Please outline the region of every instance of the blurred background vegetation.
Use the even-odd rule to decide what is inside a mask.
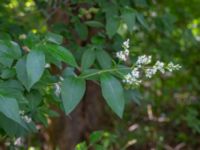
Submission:
[[[0,7],[0,38],[11,38],[16,41],[21,42],[19,37],[23,35],[42,34],[50,30],[56,33],[62,34],[66,41],[72,41],[77,39],[68,33],[73,29],[80,30],[80,36],[83,40],[86,33],[94,26],[102,26],[98,24],[86,23],[90,26],[85,25],[83,20],[79,20],[77,27],[74,25],[72,20],[69,24],[64,21],[69,19],[68,16],[60,17],[60,10],[65,11],[67,16],[73,11],[77,11],[77,16],[84,16],[88,21],[95,13],[97,18],[102,16],[98,16],[98,7],[96,3],[106,4],[111,10],[115,6],[122,8],[128,7],[126,11],[131,11],[129,7],[138,13],[135,23],[130,20],[130,26],[133,25],[131,29],[121,22],[117,29],[117,33],[110,41],[106,42],[113,49],[117,51],[121,48],[121,44],[124,38],[130,38],[132,54],[136,56],[144,54],[148,54],[167,62],[173,61],[182,65],[182,69],[174,74],[168,74],[164,76],[156,76],[152,81],[146,81],[142,87],[135,89],[133,93],[127,91],[126,95],[131,100],[127,102],[125,113],[123,119],[119,119],[114,116],[109,116],[113,126],[106,125],[101,131],[92,132],[87,140],[85,139],[78,144],[76,149],[81,150],[93,148],[107,150],[136,149],[141,150],[150,149],[163,150],[161,149],[172,150],[178,150],[182,149],[189,150],[195,150],[200,149],[200,51],[200,13],[199,8],[200,4],[200,0],[112,0],[108,1],[100,0],[70,0],[9,0],[1,0]],[[29,141],[29,149],[40,149],[42,143],[36,135],[31,135],[32,141]],[[72,42],[68,45],[74,49],[79,49],[74,52],[78,54],[83,45],[74,45]]]

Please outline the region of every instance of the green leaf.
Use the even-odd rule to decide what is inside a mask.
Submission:
[[[69,76],[73,76],[76,75],[75,72],[75,68],[69,67],[68,67],[64,69],[62,73],[63,78],[65,78]]]
[[[93,20],[89,21],[85,21],[84,23],[89,26],[91,27],[100,28],[105,26],[100,22],[98,21]]]
[[[99,80],[99,74],[97,73],[101,70],[95,69],[94,69],[90,68],[92,69],[87,69],[82,72],[80,76],[85,77],[86,80]],[[92,75],[90,74],[96,74],[94,75],[90,76]]]
[[[106,51],[102,50],[97,50],[96,53],[96,57],[98,62],[102,68],[106,69],[111,67],[112,65],[112,60],[110,56]]]
[[[103,150],[108,149],[104,147],[106,146],[99,144],[95,144],[94,146],[95,150]],[[104,143],[106,141],[105,139]],[[109,146],[109,143],[108,144]]]
[[[25,87],[28,91],[29,89],[29,84],[28,77],[26,69],[26,57],[21,58],[23,59],[19,59],[16,65],[16,69],[17,77]]]
[[[67,49],[63,47],[59,46],[58,45],[56,53],[55,51],[54,51],[57,55],[60,60],[67,63],[68,64],[74,67],[77,67],[78,66],[74,57],[71,52]]]
[[[27,130],[27,126],[26,125],[22,120],[20,117],[19,112],[19,107],[17,101],[15,99],[6,97],[0,95],[0,114],[4,116],[1,117],[1,121],[3,121],[1,125],[7,132],[9,132],[9,134],[13,134],[11,131],[10,133],[9,130],[14,131],[13,129],[7,129],[6,126],[6,122],[11,122],[8,120],[10,120],[15,123],[15,124],[11,124],[13,125],[13,128],[17,126],[14,125],[17,124],[15,125],[20,125],[22,127]],[[17,132],[16,130],[15,132]],[[2,120],[3,119],[5,120]]]
[[[48,126],[48,121],[46,113],[44,113],[42,109],[44,108],[42,107],[41,107],[37,109],[37,114],[36,112],[35,118],[37,121],[41,123],[46,127]]]
[[[26,68],[28,79],[28,89],[30,89],[41,77],[44,71],[45,67],[45,56],[43,52],[41,51],[32,51],[28,54],[26,62]]]
[[[115,34],[116,32],[117,34],[117,31],[120,25],[120,18],[118,16],[118,8],[116,4],[111,2],[104,2],[105,6],[104,4],[104,9],[106,10],[104,10],[106,13],[106,24],[105,26],[106,32],[109,38],[112,38]],[[110,7],[111,6],[113,7]]]
[[[93,36],[91,40],[91,43],[95,45],[101,45],[99,46],[105,45],[105,40],[106,40],[104,36],[98,35],[97,36]]]
[[[135,102],[136,104],[141,105],[141,101],[142,97],[139,91],[135,90],[125,90],[125,98],[127,101],[131,101],[130,100]]]
[[[37,44],[41,42],[41,39],[39,35],[37,34],[35,34],[31,32],[30,31],[27,35],[27,38],[22,41],[23,43],[23,45],[25,45],[30,49],[32,49],[36,44],[37,42]]]
[[[6,69],[2,70],[0,77],[3,79],[7,79],[12,78],[15,76],[15,69],[11,68],[12,69]]]
[[[85,40],[87,39],[88,35],[88,30],[87,26],[79,21],[76,21],[75,24],[75,29],[80,38],[80,39]]]
[[[23,86],[16,80],[8,80],[6,81],[0,82],[0,94],[7,97],[9,96],[9,97],[17,99],[17,100],[19,103],[23,103],[27,101],[26,100],[23,94],[23,90],[24,90]]]
[[[0,125],[0,129],[3,129],[6,133],[8,136],[13,137],[15,136],[16,137],[24,136],[27,131],[26,130],[26,129],[14,121],[8,118],[2,113],[0,111],[0,123],[1,121]]]
[[[16,59],[20,57],[21,57],[21,50],[19,46],[16,42],[10,41],[4,41],[0,40],[0,56],[2,56],[2,55],[6,57]]]
[[[40,103],[41,103],[42,99],[42,95],[37,91],[33,91],[27,95],[27,98],[29,102],[29,105],[28,105],[31,110],[35,111]]]
[[[4,81],[0,82],[0,89],[15,89],[21,91],[25,90],[24,89],[23,87],[18,80],[6,80],[8,81]]]
[[[8,67],[10,67],[12,64],[13,63],[14,59],[19,59],[17,58],[21,57],[21,50],[18,44],[12,41],[4,41],[0,40],[0,63]]]
[[[146,0],[134,0],[135,5],[138,7],[147,7],[148,5]]]
[[[136,16],[138,21],[145,29],[149,29],[147,28],[149,27],[144,18],[144,15],[140,13],[136,13],[138,14]]]
[[[120,82],[114,77],[108,74],[102,74],[100,78],[101,83],[101,87],[103,96],[105,99],[107,103],[116,114],[117,114],[121,119],[123,114],[125,101],[124,98],[124,94],[122,86]]]
[[[51,44],[48,44],[44,45],[40,45],[39,47],[35,47],[36,50],[43,51],[46,53],[47,60],[48,60],[53,63],[56,61],[62,61],[74,67],[77,67],[78,66],[74,57],[70,51],[68,49],[58,45]]]
[[[75,150],[88,150],[88,148],[86,142],[82,142],[78,144],[77,144],[75,148]]]
[[[111,17],[106,17],[106,32],[110,39],[111,38],[114,36],[117,31],[120,24],[119,19],[117,17],[109,16]]]
[[[81,61],[82,70],[83,68],[84,70],[88,68],[94,63],[95,59],[95,51],[90,49],[89,49],[87,50],[83,53],[83,55]]]
[[[44,71],[45,65],[45,55],[40,51],[32,51],[28,54],[27,58],[25,57],[24,57],[17,62],[16,67],[17,77],[25,87],[28,91],[29,91],[32,86],[40,79]]]
[[[4,115],[10,119],[11,119],[20,124],[23,126],[25,125],[21,122],[21,119],[19,115],[19,108],[16,100],[12,98],[4,97],[0,95],[0,112],[4,114]]]
[[[124,9],[124,11],[122,13],[122,17],[123,21],[127,24],[128,28],[128,29],[131,33],[133,30],[133,28],[136,22],[136,15],[134,10],[132,9]]]
[[[103,136],[104,132],[103,134],[103,131],[96,131],[91,134],[89,139],[91,140],[89,140],[91,144],[94,144],[100,141]]]
[[[11,40],[11,36],[7,33],[3,32],[0,32],[0,39],[7,40]]]
[[[49,31],[46,35],[46,37],[45,37],[47,41],[49,41],[56,44],[62,44],[63,40],[63,36],[61,36],[61,35],[50,32]]]
[[[85,80],[79,78],[72,76],[74,77],[69,77],[65,79],[62,83],[61,92],[62,100],[64,107],[64,109],[67,115],[68,114],[72,112],[72,111],[78,104],[82,98],[85,92],[86,86]]]

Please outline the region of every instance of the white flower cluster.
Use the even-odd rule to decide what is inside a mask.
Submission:
[[[176,65],[171,62],[167,65],[167,69],[171,72],[175,70],[177,70],[181,69],[181,66],[178,64],[176,64]]]
[[[25,115],[25,112],[24,111],[20,111],[19,113],[22,119],[27,123],[33,122],[32,121],[32,120],[29,116]]]
[[[179,70],[181,67],[180,65],[176,64],[176,65],[171,62],[168,64],[163,63],[165,62],[158,61],[152,66],[150,66],[150,65],[152,61],[152,56],[142,55],[143,56],[139,56],[135,64],[135,66],[130,73],[126,74],[124,77],[123,81],[126,85],[137,86],[141,84],[142,82],[142,78],[143,76],[147,78],[152,78],[152,76],[156,74],[158,71],[164,74],[166,70],[170,71],[171,72],[175,70]],[[128,39],[123,43],[122,48],[123,46],[123,51],[120,51],[116,53],[116,57],[123,61],[127,61],[127,60],[129,56],[129,39]]]
[[[124,76],[124,78],[123,82],[128,85],[133,85],[137,86],[141,84],[139,83],[142,83],[142,80],[141,80],[143,73],[146,78],[152,78],[152,76],[156,74],[159,71],[164,74],[166,70],[170,71],[171,72],[175,70],[179,70],[181,67],[180,65],[176,65],[171,62],[169,64],[165,65],[165,63],[160,61],[156,61],[156,63],[152,66],[146,66],[150,64],[152,60],[151,61],[152,57],[151,56],[141,55],[143,56],[139,56],[136,62],[136,66],[131,72]]]
[[[131,84],[139,85],[141,82],[141,80],[139,80],[140,74],[139,70],[137,69],[139,68],[135,68],[131,71],[132,72],[124,76],[124,78],[123,82],[126,83],[130,84],[133,85]]]
[[[143,56],[139,56],[136,62],[136,66],[131,72],[124,76],[124,78],[123,82],[129,85],[136,85],[136,86],[140,85],[141,81],[142,82],[140,78],[140,70],[142,66],[150,64],[151,62],[152,57],[151,56],[141,55]],[[149,74],[153,74],[153,72],[152,72],[153,70],[148,70]]]
[[[164,63],[159,61],[157,61],[153,67],[154,68],[157,70],[158,70],[162,73],[165,73],[164,67]]]
[[[178,64],[176,64],[176,65],[171,62],[169,63],[165,66],[165,64],[163,62],[157,61],[154,66],[145,70],[145,74],[147,78],[150,78],[158,72],[156,71],[159,71],[164,74],[166,70],[164,69],[166,69],[171,72],[177,70],[178,70],[182,67]]]
[[[156,75],[157,70],[154,68],[147,68],[145,71],[145,73],[147,78],[151,78],[155,73]]]
[[[136,65],[139,67],[143,66],[141,65],[146,65],[151,63],[151,58],[153,57],[149,56],[144,55],[140,56],[139,56],[136,62]]]
[[[148,67],[145,71],[145,76],[148,78],[150,78],[158,72],[156,71],[160,71],[161,73],[165,73],[164,64],[163,62],[157,61],[153,67],[149,68]]]
[[[127,61],[129,54],[129,40],[128,38],[125,42],[124,41],[122,46],[124,50],[122,51],[120,51],[116,53],[116,57],[123,61]]]

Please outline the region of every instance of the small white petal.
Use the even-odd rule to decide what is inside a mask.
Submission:
[[[141,67],[141,65],[146,65],[151,63],[151,58],[153,57],[149,56],[143,55],[141,56],[139,56],[136,62],[136,65]]]

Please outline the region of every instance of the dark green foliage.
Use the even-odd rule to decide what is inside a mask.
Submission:
[[[90,135],[89,142],[84,142],[77,145],[77,150],[90,148],[101,149],[137,149],[164,149],[168,145],[172,146],[184,143],[186,149],[198,149],[200,146],[198,141],[200,132],[200,77],[200,55],[199,51],[200,23],[199,0],[176,0],[172,1],[140,0],[72,0],[66,5],[64,1],[26,0],[2,0],[0,7],[0,134],[4,140],[10,141],[14,138],[36,132],[36,125],[41,124],[48,127],[48,119],[58,115],[53,111],[51,106],[61,109],[68,115],[75,109],[84,96],[86,88],[86,80],[91,80],[101,86],[102,94],[109,107],[123,120],[114,119],[115,130],[111,133],[98,131]],[[131,63],[135,61],[136,57],[144,54],[148,54],[165,61],[175,61],[183,66],[179,73],[160,75],[150,81],[145,80],[143,86],[134,90],[128,89],[122,84],[123,76],[130,71]],[[128,38],[130,39],[131,56],[126,63],[120,62],[116,57],[116,52],[122,50],[121,43]],[[64,21],[52,23],[56,15],[53,8],[66,12],[67,16]],[[128,128],[134,124],[139,125],[136,130],[129,132]],[[52,73],[52,64],[59,69],[60,73]],[[25,116],[31,118],[30,122],[24,119]],[[25,114],[19,114],[23,110]]]

